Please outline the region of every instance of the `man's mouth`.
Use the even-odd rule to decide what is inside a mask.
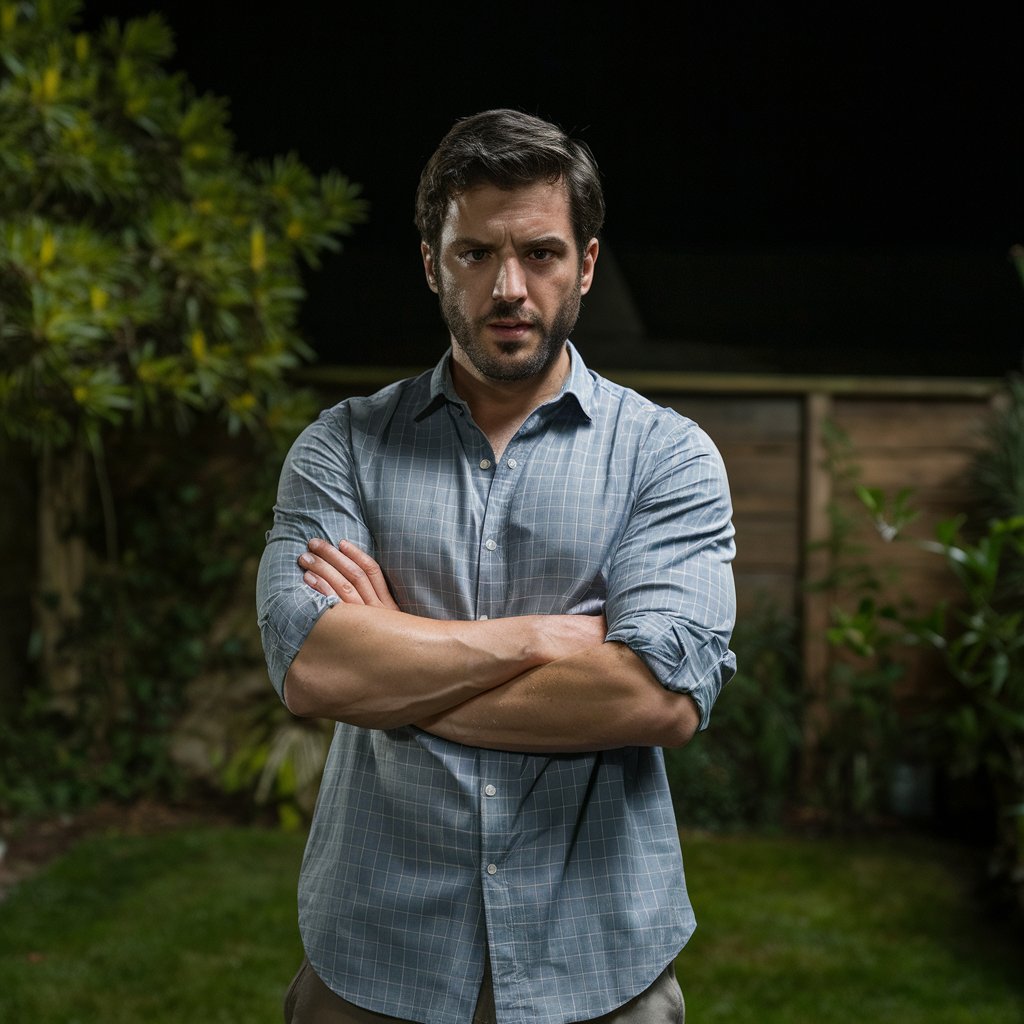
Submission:
[[[496,333],[505,337],[519,337],[531,330],[534,325],[531,321],[518,318],[501,318],[489,320],[486,325]]]

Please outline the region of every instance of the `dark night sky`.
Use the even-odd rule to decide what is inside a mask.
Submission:
[[[973,4],[944,16],[931,4],[915,15],[820,4],[680,4],[670,20],[637,3],[609,18],[584,5],[438,5],[416,10],[384,3],[359,7],[299,0],[262,9],[206,1],[86,0],[85,24],[160,10],[176,34],[178,66],[199,90],[228,98],[238,147],[256,157],[294,151],[316,172],[334,167],[363,186],[371,217],[311,282],[307,325],[323,360],[431,362],[444,343],[433,298],[422,283],[411,213],[418,170],[453,119],[491,106],[514,106],[548,117],[589,141],[604,173],[609,212],[603,237],[642,306],[647,333],[777,356],[745,361],[753,367],[805,372],[853,369],[988,375],[1019,367],[1024,339],[1024,292],[1006,255],[1012,243],[1024,242],[1024,15],[1019,5]],[[689,277],[680,280],[676,259],[685,253]],[[758,314],[765,294],[775,301],[770,313]],[[796,338],[790,360],[776,355]],[[743,354],[728,365],[746,368]]]

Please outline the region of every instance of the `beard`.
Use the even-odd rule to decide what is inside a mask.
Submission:
[[[480,374],[494,381],[521,381],[539,375],[555,363],[578,319],[581,303],[581,286],[578,278],[573,289],[564,299],[549,322],[545,322],[538,314],[525,312],[520,304],[497,301],[486,315],[473,322],[466,316],[455,297],[448,293],[439,274],[437,284],[441,315],[453,338]],[[524,355],[522,342],[499,343],[496,353],[481,340],[481,334],[489,320],[513,318],[530,324],[532,328],[540,333],[540,343]]]

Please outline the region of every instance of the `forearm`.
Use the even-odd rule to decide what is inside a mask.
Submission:
[[[673,692],[662,686],[639,657],[623,644],[606,643],[527,671],[505,684],[417,722],[426,731],[467,745],[523,752],[568,753],[632,746],[682,746],[692,738],[700,721],[695,703],[686,695]]]
[[[285,699],[293,713],[308,717],[324,717],[372,728],[390,728],[410,724],[462,704],[554,659],[601,641],[604,623],[585,616],[530,616],[482,621],[444,621],[419,617],[396,610],[341,603],[326,611],[313,627],[291,665],[285,681]]]

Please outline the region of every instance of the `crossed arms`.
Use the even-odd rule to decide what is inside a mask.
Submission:
[[[698,709],[690,696],[665,689],[628,645],[606,641],[603,616],[569,615],[530,615],[482,621],[442,621],[404,613],[397,607],[377,563],[354,545],[313,540],[300,560],[308,586],[340,601],[321,615],[292,662],[284,682],[288,709],[300,716],[325,717],[370,728],[391,728],[412,724],[436,735],[470,745],[524,752],[568,753],[629,746],[681,746],[691,739],[700,723]]]

